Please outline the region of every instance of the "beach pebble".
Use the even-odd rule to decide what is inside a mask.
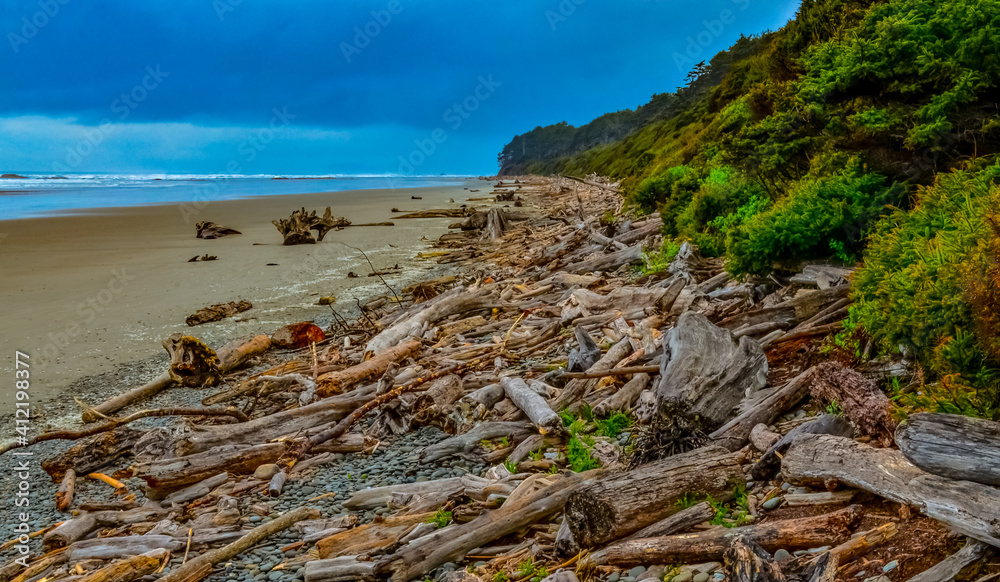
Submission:
[[[641,574],[645,573],[647,569],[643,566],[637,566],[629,570],[628,575],[629,577],[636,578]]]
[[[788,551],[784,549],[778,549],[773,556],[774,561],[779,562],[784,562],[792,559],[792,555]]]
[[[779,497],[775,497],[764,502],[762,506],[763,509],[770,510],[776,509],[781,506],[784,502],[784,497],[780,496]]]
[[[712,577],[707,573],[703,572],[695,575],[692,579],[692,582],[706,582]]]
[[[893,560],[885,565],[884,567],[883,565],[883,572],[887,573],[893,570],[898,567],[899,564],[897,560]]]
[[[275,464],[269,463],[258,466],[253,475],[254,478],[260,480],[268,480],[275,476],[281,469]]]
[[[694,579],[694,574],[689,571],[685,571],[671,578],[670,582],[690,582]]]

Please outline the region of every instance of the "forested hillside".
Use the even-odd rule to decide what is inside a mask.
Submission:
[[[902,351],[917,358],[928,380],[942,380],[896,396],[933,408],[995,416],[998,412],[1000,350],[1000,163],[996,155],[1000,147],[1000,2],[968,0],[804,0],[796,16],[784,29],[742,41],[713,60],[688,88],[655,97],[652,103],[627,117],[638,125],[619,139],[577,151],[615,135],[604,118],[577,129],[563,125],[538,128],[513,140],[499,157],[502,173],[604,174],[620,181],[632,206],[643,212],[661,211],[665,237],[696,242],[704,254],[726,257],[728,270],[741,277],[766,276],[805,260],[827,259],[859,266],[854,279],[855,306],[836,347],[855,359]]]

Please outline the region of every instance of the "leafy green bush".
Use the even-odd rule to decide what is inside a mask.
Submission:
[[[887,206],[896,203],[902,192],[902,187],[888,185],[884,176],[863,172],[858,164],[853,164],[838,174],[822,178],[809,178],[797,183],[784,199],[768,209],[755,215],[740,226],[729,241],[728,252],[730,260],[726,268],[736,275],[768,274],[776,261],[813,258],[829,256],[833,252],[856,252],[861,249],[862,234]]]
[[[853,276],[856,306],[851,315],[883,352],[896,352],[902,347],[914,353],[933,374],[939,377],[952,376],[951,383],[961,382],[983,390],[977,406],[984,415],[997,408],[992,394],[996,387],[995,375],[988,363],[988,342],[978,342],[975,335],[976,319],[966,296],[970,277],[988,275],[982,268],[987,259],[984,255],[991,232],[987,219],[988,212],[1000,203],[997,186],[1000,181],[1000,163],[978,169],[967,169],[939,175],[934,185],[919,189],[918,203],[911,212],[897,211],[882,221],[871,238],[864,266]],[[995,314],[997,305],[988,307]]]
[[[643,275],[648,275],[658,273],[667,269],[680,250],[680,244],[670,239],[664,239],[662,243],[659,251],[647,252],[643,252],[644,264],[640,269]]]
[[[649,213],[660,210],[662,216],[667,216],[671,217],[690,202],[692,195],[700,188],[701,174],[695,169],[685,165],[672,167],[661,173],[653,175],[643,180],[631,196],[631,200],[644,212]],[[676,234],[671,225],[665,222],[666,234]]]
[[[440,529],[448,525],[452,519],[452,512],[439,509],[436,513],[427,520],[427,523],[433,523]]]

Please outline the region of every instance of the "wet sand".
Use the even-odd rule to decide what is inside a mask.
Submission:
[[[330,320],[330,308],[315,305],[320,296],[336,295],[335,309],[344,314],[355,308],[355,298],[362,299],[387,292],[361,255],[338,241],[363,249],[380,270],[398,264],[405,272],[386,279],[398,289],[402,281],[434,276],[444,269],[433,262],[413,258],[432,240],[440,236],[455,219],[396,220],[389,209],[414,210],[449,207],[449,197],[458,205],[471,196],[463,187],[481,188],[479,180],[455,181],[456,186],[273,196],[207,203],[200,208],[182,204],[109,209],[69,216],[0,221],[0,345],[0,374],[12,381],[0,383],[0,415],[13,409],[13,361],[15,349],[31,355],[34,401],[72,397],[64,390],[73,380],[107,371],[116,365],[166,354],[159,343],[175,332],[192,333],[216,347],[233,338],[256,333],[270,333],[282,325],[305,320]],[[357,223],[394,221],[394,227],[353,227],[329,233],[322,244],[286,247],[271,221],[301,207],[320,210],[332,205],[333,213]],[[231,319],[191,328],[184,323],[186,317],[206,305],[247,298],[255,307]],[[208,220],[237,229],[244,234],[213,240],[195,239],[195,222]],[[219,256],[217,261],[188,263],[189,258],[206,253]],[[361,276],[348,280],[349,270]]]

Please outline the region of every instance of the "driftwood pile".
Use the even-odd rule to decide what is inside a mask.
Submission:
[[[837,331],[850,303],[846,273],[818,264],[791,278],[738,282],[687,243],[665,272],[638,276],[645,249],[659,248],[659,217],[600,226],[604,212],[622,213],[618,187],[592,176],[584,179],[519,178],[504,189],[524,202],[517,216],[504,206],[458,214],[467,218],[437,242],[436,261],[457,264],[454,276],[408,287],[407,297],[370,300],[356,322],[326,331],[300,324],[215,351],[188,335],[167,340],[172,366],[161,378],[86,411],[95,428],[44,435],[35,440],[80,439],[74,447],[43,465],[60,486],[59,509],[73,508],[74,480],[125,456],[132,460],[127,475],[143,479],[147,504],[80,512],[43,534],[48,553],[26,567],[13,563],[0,570],[0,580],[137,580],[161,568],[169,552],[190,551],[192,558],[159,579],[201,581],[219,564],[298,521],[307,582],[368,579],[415,581],[449,562],[463,565],[444,580],[578,580],[645,566],[638,579],[759,581],[905,580],[940,581],[995,571],[1000,537],[1000,424],[940,414],[918,414],[900,424],[873,378],[834,362],[811,362],[813,341]],[[421,426],[436,426],[452,436],[419,452],[427,466],[456,455],[482,459],[492,467],[483,474],[360,490],[343,505],[352,510],[391,508],[374,522],[359,525],[357,515],[323,516],[305,506],[252,529],[238,529],[253,492],[280,496],[285,483],[340,452],[369,453],[381,441]],[[139,432],[111,414],[169,386],[228,384],[199,409],[143,412],[195,416],[197,423]],[[969,539],[955,555],[935,565],[912,553],[885,559],[912,520],[934,521]],[[237,368],[279,344],[308,347],[287,361],[249,376]],[[252,400],[252,409],[215,406]]]

